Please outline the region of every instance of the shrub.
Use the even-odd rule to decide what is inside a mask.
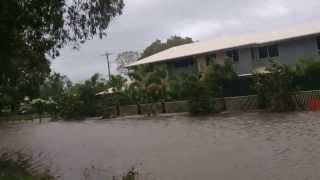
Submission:
[[[184,100],[188,99],[188,98],[193,95],[190,92],[190,88],[192,87],[192,83],[199,80],[199,74],[195,73],[180,73],[176,74],[172,74],[168,83],[169,84],[168,91],[168,95],[170,100],[173,101],[180,100]]]
[[[196,116],[200,115],[200,116],[204,115],[208,115],[213,112],[214,112],[214,103],[212,98],[211,97],[210,92],[208,86],[204,82],[200,81],[195,81],[194,83],[193,81],[193,86],[190,90],[190,91],[192,95],[189,100],[189,111],[191,114],[192,115]]]
[[[74,119],[83,119],[85,116],[83,108],[84,110],[84,103],[83,103],[80,98],[77,94],[64,94],[62,100],[60,107],[61,105],[61,111],[60,113],[61,117],[67,120]]]
[[[228,81],[234,80],[237,76],[238,75],[234,72],[231,61],[227,60],[225,60],[223,65],[215,63],[210,64],[205,74],[204,75],[203,80],[207,85],[211,93],[211,96],[214,97],[223,97],[224,93],[223,91]]]
[[[275,112],[282,112],[291,111],[295,110],[295,103],[292,97],[292,93],[294,92],[295,88],[293,84],[293,80],[295,73],[293,69],[289,66],[275,62],[276,61],[271,61],[271,66],[267,68],[268,73],[261,74],[256,74],[256,82],[255,87],[257,91],[258,95],[258,99],[259,107],[268,109]]]
[[[42,117],[45,112],[47,107],[48,101],[45,100],[40,98],[36,98],[38,99],[35,99],[31,101],[31,105],[34,110],[38,115],[41,122]]]
[[[313,58],[304,58],[299,60],[295,67],[296,72],[296,76],[294,82],[299,89],[302,90],[316,90],[320,89],[320,58],[317,59]]]

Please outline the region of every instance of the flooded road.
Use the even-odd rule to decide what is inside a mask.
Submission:
[[[14,149],[25,149],[36,153],[40,152],[46,154],[56,172],[61,175],[61,179],[74,180],[83,179],[83,169],[94,166],[102,174],[115,174],[123,172],[134,166],[139,166],[150,179],[163,180],[193,180],[197,179],[206,180],[220,179],[229,180],[248,180],[252,179],[269,180],[320,180],[320,112],[302,112],[304,113],[280,114],[253,113],[224,115],[207,118],[199,118],[179,116],[172,116],[152,118],[131,117],[107,121],[92,120],[80,123],[74,122],[54,122],[42,124],[4,125],[0,126],[0,147],[8,147]]]

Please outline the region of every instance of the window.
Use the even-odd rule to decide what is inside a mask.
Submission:
[[[226,56],[233,60],[234,62],[238,62],[239,60],[239,54],[238,50],[230,50],[226,52]]]
[[[279,52],[278,47],[277,45],[273,45],[269,46],[259,47],[259,58],[262,59],[270,57],[269,58],[277,57],[279,56]]]
[[[216,54],[210,54],[212,55],[207,55],[206,58],[206,64],[208,67],[211,63],[212,65],[213,60],[216,59]]]
[[[179,60],[173,63],[173,66],[176,68],[183,68],[191,66],[193,66],[193,60],[191,59],[186,59],[182,60]]]
[[[278,57],[279,55],[278,47],[275,45],[271,46],[269,46],[268,49],[269,53],[269,57]]]
[[[269,57],[268,56],[268,51],[267,47],[260,47],[259,50],[259,58],[261,59]]]

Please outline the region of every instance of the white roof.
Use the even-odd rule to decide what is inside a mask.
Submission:
[[[269,43],[286,40],[307,36],[313,35],[320,34],[320,24],[310,24],[297,27],[292,27],[288,30],[250,35],[243,35],[240,37],[236,37],[218,38],[205,41],[201,42],[197,42],[180,46],[175,47],[165,50],[161,52],[138,61],[128,65],[127,67],[130,67],[139,65],[148,64],[169,60],[186,57],[218,51],[227,49],[243,47],[244,46],[264,44]]]
[[[110,88],[106,90],[98,93],[97,92],[96,96],[102,96],[107,95],[115,93],[114,92],[112,88]]]

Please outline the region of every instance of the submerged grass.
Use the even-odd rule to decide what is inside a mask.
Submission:
[[[0,148],[0,180],[56,180],[59,178],[53,176],[50,171],[43,162],[44,162],[43,156],[41,154],[36,157],[35,156],[31,156],[21,151],[15,151],[1,150]],[[137,168],[133,168],[125,173],[119,176],[111,176],[109,180],[136,180],[147,179],[145,178],[141,178]],[[84,180],[89,180],[96,179],[98,178],[94,178],[94,174],[101,170],[92,167],[85,170],[83,176]],[[98,179],[104,180],[108,180],[107,176],[102,176],[104,177]]]
[[[7,151],[2,150],[0,153],[0,180],[53,180],[56,178],[51,175],[50,176],[50,171],[45,166],[40,159],[18,151],[13,152]]]

